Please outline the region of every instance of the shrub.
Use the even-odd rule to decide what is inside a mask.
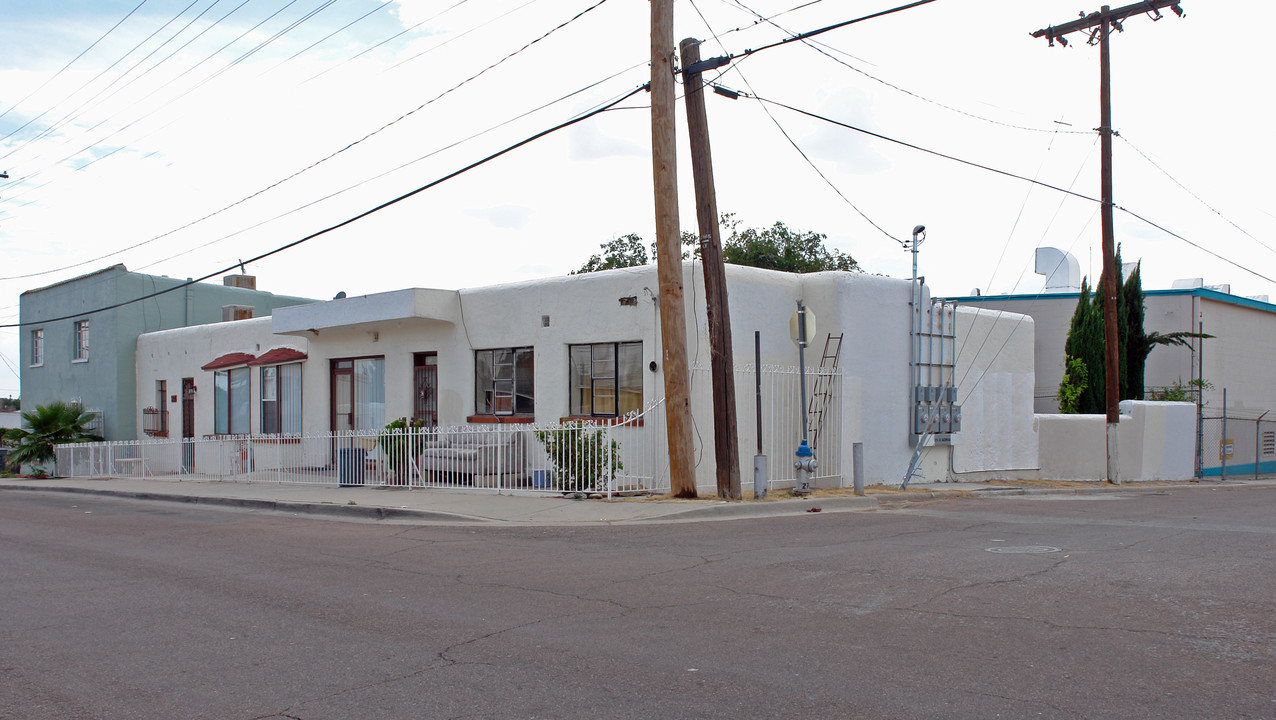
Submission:
[[[544,447],[554,468],[553,477],[554,488],[566,491],[605,491],[609,479],[624,467],[619,454],[620,445],[614,439],[607,443],[603,430],[591,427],[580,421],[568,421],[555,428],[535,431],[536,438]]]

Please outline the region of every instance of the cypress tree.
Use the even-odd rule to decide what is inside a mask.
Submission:
[[[1125,321],[1123,331],[1125,341],[1122,356],[1122,361],[1128,381],[1128,386],[1123,386],[1122,399],[1142,399],[1144,394],[1144,377],[1147,358],[1151,351],[1153,344],[1144,332],[1144,297],[1141,287],[1141,265],[1136,265],[1135,269],[1123,285],[1120,297],[1123,302],[1123,317]]]
[[[1087,279],[1083,279],[1081,290],[1065,344],[1065,357],[1080,359],[1085,365],[1087,376],[1085,386],[1078,400],[1078,413],[1102,413],[1104,409],[1104,343],[1101,292],[1091,293]]]

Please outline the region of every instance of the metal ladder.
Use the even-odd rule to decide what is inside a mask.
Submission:
[[[812,385],[810,402],[808,406],[808,424],[811,448],[818,448],[818,441],[824,420],[833,396],[833,379],[835,375],[830,371],[837,370],[840,354],[840,349],[843,339],[843,333],[834,337],[830,332],[826,337],[819,368],[822,372],[817,374]]]

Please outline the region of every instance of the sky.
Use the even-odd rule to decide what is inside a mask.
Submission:
[[[0,300],[0,326],[18,323],[18,294],[121,262],[134,271],[184,278],[205,276],[322,231],[629,94],[648,80],[649,2],[633,0],[0,0],[0,173]],[[1036,246],[1069,250],[1090,278],[1100,272],[1098,50],[1075,33],[1065,48],[1028,34],[1098,9],[1057,0],[941,0],[750,54],[744,51],[903,4],[871,0],[676,0],[674,37],[702,39],[702,57],[738,56],[710,77],[742,97],[707,96],[718,206],[748,227],[787,226],[821,233],[869,272],[908,278],[912,259],[899,243],[924,224],[919,268],[936,295],[1038,292],[1045,278],[1032,272]],[[1276,295],[1276,153],[1269,133],[1271,67],[1266,28],[1276,25],[1276,3],[1183,0],[1186,18],[1134,16],[1112,40],[1115,229],[1126,262],[1142,261],[1144,289],[1168,288],[1176,278],[1199,278],[1244,296]],[[262,290],[321,299],[413,287],[460,288],[563,275],[579,267],[606,241],[632,232],[654,241],[649,100],[641,91],[608,110],[558,130],[339,229],[244,266]],[[695,230],[694,190],[682,99],[678,100],[680,226]],[[0,396],[18,395],[19,327],[0,327]]]

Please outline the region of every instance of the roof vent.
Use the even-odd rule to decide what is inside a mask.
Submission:
[[[1052,247],[1038,247],[1035,253],[1035,266],[1033,271],[1037,274],[1046,275],[1045,292],[1065,292],[1076,291],[1080,289],[1080,272],[1079,265],[1076,259],[1071,253]]]
[[[1203,278],[1187,278],[1172,281],[1171,289],[1195,289],[1203,287]]]
[[[1211,290],[1227,294],[1231,294],[1231,288],[1230,284],[1217,284],[1213,285],[1206,285],[1205,288]]]

